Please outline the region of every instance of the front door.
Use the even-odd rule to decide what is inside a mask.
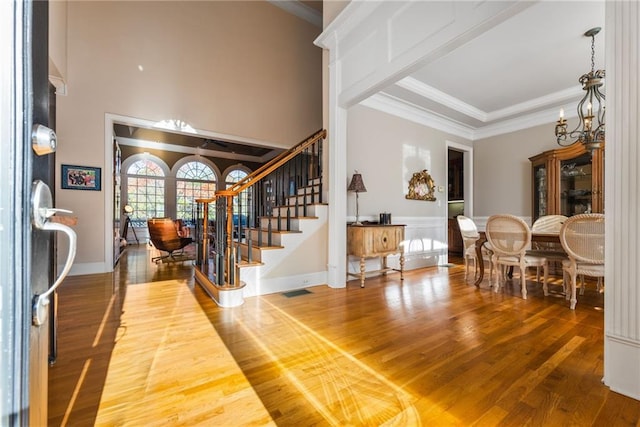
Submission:
[[[44,294],[55,279],[55,233],[42,225],[53,212],[53,198],[55,162],[55,138],[45,127],[39,128],[37,150],[33,146],[34,124],[49,126],[48,51],[48,3],[43,1],[6,2],[0,1],[0,98],[0,209],[0,290],[1,294],[0,315],[0,346],[0,395],[1,425],[47,425],[47,377],[49,350],[49,297],[40,299],[38,319],[34,319],[34,296]],[[35,199],[41,204],[40,209],[32,207]],[[41,218],[38,225],[35,220]]]

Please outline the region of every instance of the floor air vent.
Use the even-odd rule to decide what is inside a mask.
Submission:
[[[306,294],[308,294],[313,293],[305,289],[298,289],[300,290],[295,290],[282,293],[282,295],[288,298],[294,297]]]

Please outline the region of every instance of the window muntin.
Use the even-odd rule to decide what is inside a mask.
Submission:
[[[245,228],[248,224],[248,215],[249,211],[248,200],[248,192],[244,191],[237,196],[234,196],[233,200],[234,210],[234,224],[237,225],[237,216],[240,215],[243,219],[242,224]],[[225,179],[226,187],[227,188],[240,181],[245,178],[248,174],[247,172],[241,169],[234,169],[228,173]]]
[[[190,223],[195,218],[195,200],[201,198],[214,198],[216,189],[216,174],[209,166],[204,163],[196,161],[190,161],[181,166],[176,173],[176,217]],[[209,219],[215,219],[215,209],[209,209]]]
[[[148,159],[143,159],[135,162],[127,169],[127,204],[133,207],[133,211],[130,216],[133,225],[137,227],[145,227],[147,219],[155,217],[161,217],[165,216],[165,175],[161,167],[155,161]]]

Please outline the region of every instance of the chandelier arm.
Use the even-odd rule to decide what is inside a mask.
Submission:
[[[581,76],[578,80],[585,92],[582,98],[578,103],[577,108],[578,124],[571,132],[567,131],[567,122],[564,118],[562,110],[555,126],[555,134],[558,145],[567,146],[578,142],[582,143],[587,150],[592,153],[601,146],[605,138],[605,95],[600,91],[605,75],[605,70],[595,70],[595,35],[599,33],[601,27],[594,27],[583,34],[591,38],[591,71]]]

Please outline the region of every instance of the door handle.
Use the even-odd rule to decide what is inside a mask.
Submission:
[[[67,258],[64,266],[59,276],[47,291],[41,294],[34,294],[32,301],[32,322],[34,326],[39,326],[46,322],[48,314],[48,307],[50,302],[49,297],[57,288],[68,274],[75,258],[77,245],[77,236],[74,230],[66,225],[48,220],[56,213],[59,212],[71,213],[71,211],[62,209],[56,209],[52,207],[52,197],[49,187],[43,182],[38,180],[33,183],[32,200],[33,224],[37,230],[60,231],[67,235],[69,242],[69,248]]]

